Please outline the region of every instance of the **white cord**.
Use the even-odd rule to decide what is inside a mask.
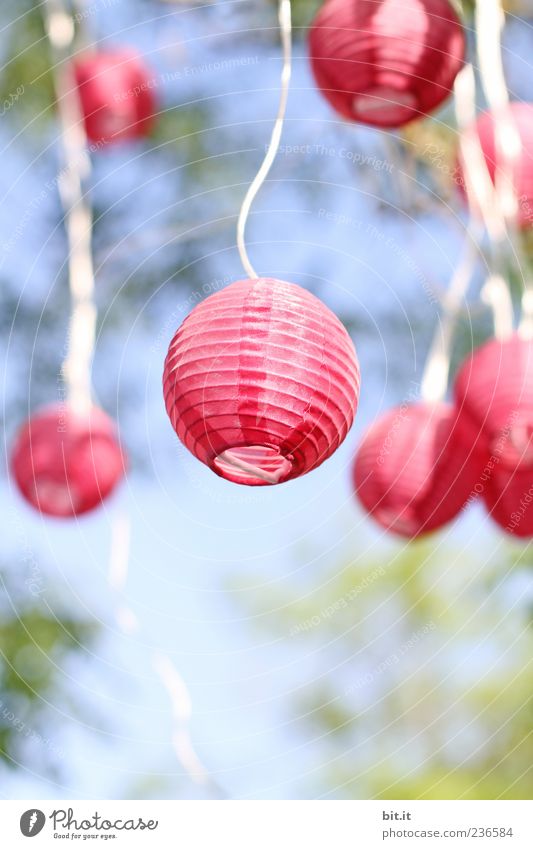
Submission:
[[[483,297],[491,306],[494,318],[495,332],[498,338],[505,338],[513,332],[513,307],[509,289],[502,272],[505,265],[505,254],[504,250],[507,231],[504,216],[497,200],[484,155],[476,128],[476,88],[474,71],[472,65],[467,65],[457,77],[454,88],[455,92],[456,112],[460,141],[460,147],[467,193],[481,213],[491,243],[491,269],[484,288]]]
[[[278,152],[282,133],[288,98],[292,66],[292,41],[291,0],[279,0],[279,20],[283,52],[283,65],[281,79],[281,91],[278,112],[265,158],[258,172],[246,194],[241,207],[237,224],[237,245],[242,264],[248,276],[252,279],[257,279],[258,276],[250,261],[245,242],[245,230],[250,211],[255,198],[266,179]]]
[[[449,379],[452,345],[458,317],[462,307],[462,303],[467,292],[474,273],[479,256],[479,241],[482,235],[482,228],[478,225],[477,230],[474,222],[470,222],[468,227],[461,260],[453,276],[444,301],[444,314],[434,335],[426,363],[421,383],[421,398],[428,403],[436,403],[442,401],[446,394]]]
[[[471,210],[469,217],[462,257],[453,277],[444,304],[444,315],[434,335],[421,383],[421,397],[426,401],[435,403],[444,399],[448,383],[453,340],[461,305],[470,285],[480,253],[479,247],[485,227],[489,234],[493,251],[493,260],[498,256],[506,234],[505,222],[494,196],[494,189],[475,127],[476,113],[476,92],[474,71],[472,65],[467,65],[457,77],[454,88],[456,116],[468,195],[483,214],[483,224]],[[502,276],[492,271],[484,285],[482,296],[492,309],[496,338],[504,338],[512,332],[513,322],[512,304],[508,288]]]
[[[499,166],[496,173],[496,198],[505,219],[513,229],[516,225],[518,206],[513,177],[516,163],[522,149],[521,138],[515,123],[510,106],[502,59],[501,39],[505,21],[505,13],[500,0],[480,0],[475,7],[477,52],[480,75],[484,93],[493,115],[496,158]]]
[[[172,744],[177,757],[188,777],[195,783],[204,786],[218,799],[226,796],[201,761],[195,750],[190,731],[190,725],[192,717],[192,701],[186,684],[170,658],[166,654],[156,651],[151,654],[151,667],[160,679],[168,694],[172,705],[173,721]],[[121,511],[115,518],[112,525],[112,537],[108,576],[108,581],[115,599],[114,612],[117,625],[121,632],[128,637],[140,630],[140,625],[137,617],[131,608],[122,601],[128,578],[131,536],[131,518]]]
[[[72,309],[68,332],[67,353],[62,369],[67,386],[69,403],[77,411],[83,414],[90,411],[92,403],[91,374],[96,332],[97,310],[94,301],[94,271],[92,253],[92,210],[82,187],[92,171],[84,126],[75,80],[71,70],[72,49],[76,32],[73,18],[61,0],[45,0],[43,7],[46,29],[52,50],[56,98],[61,130],[64,164],[59,176],[59,190],[64,212],[68,244],[68,270]]]
[[[90,174],[91,165],[75,81],[70,70],[75,31],[74,21],[61,0],[46,0],[43,8],[47,33],[52,47],[57,106],[60,119],[65,166],[59,177],[59,189],[64,210],[69,250],[69,282],[72,304],[67,354],[62,368],[67,382],[69,403],[82,413],[88,412],[92,404],[91,373],[97,314],[94,298],[94,274],[92,254],[92,209],[83,192],[83,183]],[[216,797],[224,795],[196,755],[190,734],[191,702],[186,686],[171,661],[165,654],[153,653],[152,667],[171,696],[174,718],[173,747],[186,773],[194,781],[208,786]],[[128,516],[121,514],[113,522],[108,581],[111,589],[118,598],[114,608],[117,625],[124,635],[130,635],[139,629],[138,620],[133,611],[120,600],[128,578],[131,522]]]
[[[496,172],[494,205],[501,210],[504,227],[507,223],[507,233],[519,273],[524,283],[524,291],[522,299],[522,318],[519,329],[520,334],[528,338],[533,337],[533,295],[527,260],[521,248],[517,230],[519,206],[514,179],[516,164],[522,152],[521,138],[512,114],[505,77],[501,46],[502,31],[505,24],[505,13],[501,0],[480,0],[476,5],[477,52],[482,83],[486,98],[494,117],[494,128],[496,157],[499,167]],[[494,310],[501,310],[503,305],[503,285],[507,290],[507,285],[501,274],[495,274],[489,285],[486,297],[491,298],[491,291],[494,291]]]

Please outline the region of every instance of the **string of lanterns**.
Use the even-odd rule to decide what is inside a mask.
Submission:
[[[478,229],[476,220],[472,217],[468,224],[462,258],[455,271],[444,301],[444,313],[435,332],[420,385],[420,400],[404,403],[382,416],[367,431],[356,454],[353,467],[353,483],[360,503],[379,525],[386,530],[408,539],[415,538],[443,526],[456,517],[466,503],[479,478],[480,464],[473,462],[460,431],[462,425],[453,406],[445,402],[449,379],[451,353],[459,312],[475,271],[479,250],[476,240]],[[455,85],[457,119],[459,127],[465,123],[464,104],[470,101],[471,92],[467,91],[461,79],[468,70],[464,69]]]
[[[238,280],[196,306],[173,335],[164,366],[163,385],[165,405],[174,431],[193,455],[221,477],[238,485],[276,485],[307,474],[330,457],[348,435],[356,414],[361,378],[354,345],[342,323],[320,300],[296,284],[257,275],[245,247],[245,227],[251,206],[273,163],[280,143],[291,75],[291,0],[278,0],[283,59],[280,105],[267,154],[242,204],[237,227],[237,244],[248,279]],[[461,134],[461,165],[470,209],[478,208],[493,244],[492,266],[484,289],[495,313],[496,337],[465,361],[455,381],[454,403],[445,403],[455,312],[445,315],[446,342],[434,350],[427,364],[426,388],[440,356],[438,391],[423,392],[420,400],[389,411],[364,435],[353,465],[354,488],[365,510],[385,528],[409,539],[443,526],[460,512],[493,459],[482,499],[498,523],[512,534],[533,536],[533,515],[513,525],[512,516],[532,468],[530,441],[533,431],[533,377],[531,373],[530,296],[523,297],[525,319],[517,333],[510,333],[511,302],[501,263],[501,244],[506,225],[497,204],[509,191],[520,227],[531,227],[533,196],[533,105],[500,102],[476,122],[474,156],[483,159],[486,176],[475,173],[468,147],[470,127]],[[69,265],[73,312],[65,370],[69,391],[66,407],[52,407],[36,414],[19,431],[12,454],[13,475],[23,496],[44,514],[73,517],[94,508],[114,490],[124,473],[126,462],[113,422],[93,404],[90,377],[96,316],[90,238],[90,211],[82,188],[88,174],[87,142],[106,145],[146,136],[153,122],[157,106],[144,60],[129,49],[87,51],[73,60],[74,30],[66,29],[61,0],[46,0],[48,33],[58,65],[66,67],[56,97],[63,122],[67,179],[62,191],[69,246]],[[317,86],[337,113],[349,121],[392,130],[434,113],[457,88],[474,86],[472,66],[465,66],[466,42],[464,26],[451,0],[326,0],[309,30],[309,55]],[[513,160],[502,165],[500,131],[502,119],[510,122],[518,143]],[[491,27],[500,0],[483,0],[486,10],[478,28]],[[494,192],[489,209],[487,181]],[[466,287],[473,270],[460,278]]]
[[[502,200],[509,187],[514,198],[527,187],[528,131],[514,116],[528,114],[527,105],[508,104],[502,67],[499,76],[488,64],[482,48],[478,45],[486,92],[499,120],[490,113],[475,122],[469,109],[475,102],[475,82],[471,65],[457,76],[456,101],[465,182],[473,214],[481,213],[491,240],[491,269],[484,290],[493,309],[496,336],[468,358],[459,371],[454,384],[454,404],[441,404],[446,387],[451,351],[450,336],[442,349],[445,377],[432,400],[438,405],[405,405],[380,419],[367,433],[355,458],[354,484],[360,502],[370,515],[384,528],[406,538],[414,538],[445,525],[479,494],[493,519],[506,533],[529,538],[533,533],[533,517],[527,508],[533,497],[531,490],[530,441],[533,431],[528,392],[533,390],[533,375],[530,370],[531,300],[528,287],[523,297],[523,319],[518,333],[513,333],[512,307],[509,291],[501,272],[507,229]],[[478,31],[487,31],[500,51],[500,20],[497,0],[488,0],[482,9],[478,5]],[[508,150],[501,152],[497,137],[501,121],[510,123],[518,142],[509,170]],[[424,386],[435,362],[429,358]],[[507,145],[514,133],[505,135]],[[499,67],[493,50],[490,56]]]
[[[112,419],[94,404],[91,377],[96,318],[92,256],[92,214],[89,199],[82,189],[90,174],[91,164],[87,154],[87,140],[111,144],[138,137],[146,132],[155,110],[155,102],[151,96],[132,109],[120,106],[121,102],[135,100],[131,92],[146,79],[146,67],[132,51],[119,51],[73,62],[74,21],[61,0],[47,0],[44,9],[47,32],[53,52],[57,103],[60,117],[64,162],[59,181],[69,248],[69,282],[72,306],[67,353],[62,369],[67,387],[66,402],[53,404],[37,412],[19,429],[11,453],[11,471],[19,491],[29,504],[42,514],[63,519],[77,518],[98,508],[114,491],[124,476],[127,460]],[[181,765],[191,781],[205,787],[214,798],[225,795],[197,755],[191,736],[192,701],[187,686],[170,657],[160,652],[152,652],[150,662],[154,676],[160,679],[171,701],[173,721],[172,746]],[[109,568],[109,589],[116,596],[115,619],[119,631],[128,636],[139,629],[137,617],[122,597],[128,575],[130,520],[121,512],[112,520],[112,540]]]
[[[11,455],[12,474],[22,496],[42,514],[60,518],[73,518],[94,510],[113,492],[124,475],[127,462],[114,422],[94,404],[91,375],[96,330],[97,312],[94,296],[95,285],[92,252],[92,209],[84,188],[92,171],[85,128],[95,128],[95,115],[84,110],[91,101],[89,96],[80,97],[72,56],[76,33],[73,19],[60,0],[46,0],[43,9],[47,34],[52,51],[57,104],[61,128],[61,141],[64,166],[60,173],[58,184],[63,207],[68,245],[68,270],[71,306],[67,354],[61,370],[67,387],[65,399],[33,414],[17,433]]]

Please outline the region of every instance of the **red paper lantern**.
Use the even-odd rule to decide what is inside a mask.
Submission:
[[[232,482],[251,486],[281,483],[309,472],[331,456],[342,442],[352,424],[358,402],[360,379],[358,363],[353,344],[341,322],[320,300],[299,286],[271,278],[237,281],[196,306],[177,331],[170,345],[164,368],[164,393],[167,412],[179,438],[190,451],[217,474]]]
[[[94,142],[113,142],[128,139],[133,139],[147,135],[151,127],[156,109],[156,100],[154,94],[155,81],[152,74],[141,56],[129,49],[117,49],[90,54],[76,61],[74,68],[88,138]]]
[[[533,226],[533,104],[513,102],[510,106],[512,117],[521,141],[521,149],[513,164],[513,183],[519,206],[518,213],[518,223],[524,229]],[[481,145],[492,182],[496,183],[496,176],[500,167],[496,150],[494,115],[490,112],[485,112],[477,121],[477,129]]]
[[[347,119],[379,127],[392,128],[402,126],[435,110],[449,96],[455,79],[464,62],[465,38],[462,25],[449,0],[328,0],[319,12],[310,30],[309,41],[312,68],[319,88],[335,109]]]
[[[29,419],[21,428],[15,440],[11,456],[11,471],[21,494],[34,507],[42,513],[57,517],[69,517],[78,516],[94,509],[111,493],[124,474],[125,460],[118,441],[114,423],[102,410],[93,407],[89,416],[79,415],[67,406],[55,405],[45,408]]]
[[[517,537],[524,538],[533,537],[533,476],[531,469],[525,470],[510,471],[502,467],[496,467],[486,485],[483,494],[483,500],[490,516],[505,532]]]
[[[488,457],[492,456],[497,464],[511,471],[520,468],[533,470],[533,354],[533,341],[524,339],[514,333],[509,339],[503,341],[492,339],[469,356],[460,369],[456,377],[454,391],[457,407],[464,426],[463,432],[469,444],[478,446]]]
[[[458,514],[474,491],[480,472],[479,462],[463,448],[463,442],[459,436],[456,412],[452,405],[418,403],[402,405],[390,411],[370,427],[363,439],[355,459],[353,476],[356,494],[366,511],[386,530],[407,538],[413,538],[441,527],[451,520]]]

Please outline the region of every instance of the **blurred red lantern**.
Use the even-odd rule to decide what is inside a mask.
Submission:
[[[486,485],[483,494],[483,500],[490,516],[504,531],[516,537],[525,538],[533,537],[533,476],[531,469],[511,471],[501,467],[496,467]]]
[[[88,138],[94,142],[111,142],[142,137],[149,132],[156,109],[156,100],[154,94],[155,83],[153,76],[141,56],[129,49],[115,49],[87,55],[77,60],[74,68]]]
[[[310,30],[309,41],[312,68],[319,88],[335,109],[347,119],[379,127],[392,128],[402,126],[435,110],[450,94],[455,78],[464,63],[465,39],[463,27],[449,0],[327,0],[319,12]]]
[[[360,374],[354,346],[340,321],[320,300],[299,286],[271,278],[237,281],[196,306],[180,327],[171,342],[164,370],[164,393],[167,412],[180,440],[200,460],[226,480],[245,485],[261,485],[281,483],[309,472],[331,456],[342,442],[352,424],[358,403]]]
[[[521,141],[521,148],[512,165],[513,169],[513,182],[518,204],[518,223],[524,229],[533,226],[533,104],[513,102],[510,106],[511,114]],[[490,112],[485,112],[477,121],[477,129],[481,146],[492,182],[495,183],[500,166],[496,150],[494,115]]]
[[[463,364],[456,377],[454,391],[458,411],[462,421],[465,438],[470,445],[476,445],[489,456],[493,456],[498,465],[512,471],[518,468],[533,470],[533,358],[533,341],[524,339],[516,334],[503,341],[492,339],[474,352]]]
[[[125,462],[112,420],[100,409],[93,407],[89,415],[79,415],[67,406],[56,405],[45,408],[30,418],[21,428],[16,438],[11,455],[11,471],[21,494],[34,507],[42,513],[57,517],[69,517],[78,516],[95,508],[112,492],[124,474]]]
[[[454,407],[448,404],[405,404],[390,411],[370,427],[363,439],[356,456],[353,473],[356,494],[366,511],[385,529],[404,537],[413,538],[441,527],[458,515],[470,496],[474,497],[474,488],[480,473],[479,461],[463,449],[463,441],[459,438],[457,416]]]

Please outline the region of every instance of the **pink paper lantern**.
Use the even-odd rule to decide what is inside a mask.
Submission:
[[[340,321],[320,300],[299,286],[271,278],[237,281],[195,307],[176,333],[170,345],[164,368],[164,394],[167,412],[178,437],[191,452],[218,475],[235,483],[252,486],[283,483],[311,471],[332,455],[344,439],[353,422],[359,397],[360,375],[354,346]]]
[[[440,528],[457,516],[470,497],[475,497],[474,488],[480,473],[479,460],[463,448],[455,409],[449,404],[429,404],[421,403],[405,404],[390,411],[371,426],[364,436],[355,459],[353,477],[356,494],[363,507],[381,527],[400,536],[410,539]]]
[[[147,135],[152,125],[156,108],[156,99],[154,93],[156,83],[152,74],[141,56],[131,49],[113,49],[87,55],[77,60],[74,67],[75,76],[78,87],[87,136],[93,142],[103,142],[107,143],[143,137]]]
[[[518,468],[533,470],[533,341],[524,339],[514,333],[509,339],[503,341],[492,339],[471,354],[462,365],[456,377],[454,389],[456,403],[463,426],[463,432],[469,445],[475,445],[489,457],[494,457],[498,465],[512,471]]]
[[[502,467],[496,467],[486,485],[483,494],[483,499],[488,512],[492,519],[507,533],[520,538],[528,538],[533,537],[533,475],[531,469],[519,469],[514,472]]]
[[[523,230],[533,226],[533,104],[513,102],[510,107],[513,120],[521,141],[521,149],[513,164],[513,183],[518,202],[518,223]],[[495,124],[492,112],[486,112],[480,116],[477,122],[477,129],[481,145],[492,182],[495,184],[497,175],[502,167],[498,160],[495,141]],[[475,200],[472,205],[477,206]]]
[[[350,120],[385,128],[399,127],[431,113],[444,102],[451,92],[455,79],[464,62],[465,38],[463,27],[449,0],[326,0],[310,29],[309,42],[311,64],[318,87],[338,113]]]
[[[114,423],[102,410],[93,407],[89,416],[79,415],[67,406],[55,405],[43,409],[30,418],[17,433],[11,455],[11,473],[23,497],[35,508],[44,514],[63,518],[79,516],[96,508],[114,489],[124,475],[125,459],[119,444]]]

